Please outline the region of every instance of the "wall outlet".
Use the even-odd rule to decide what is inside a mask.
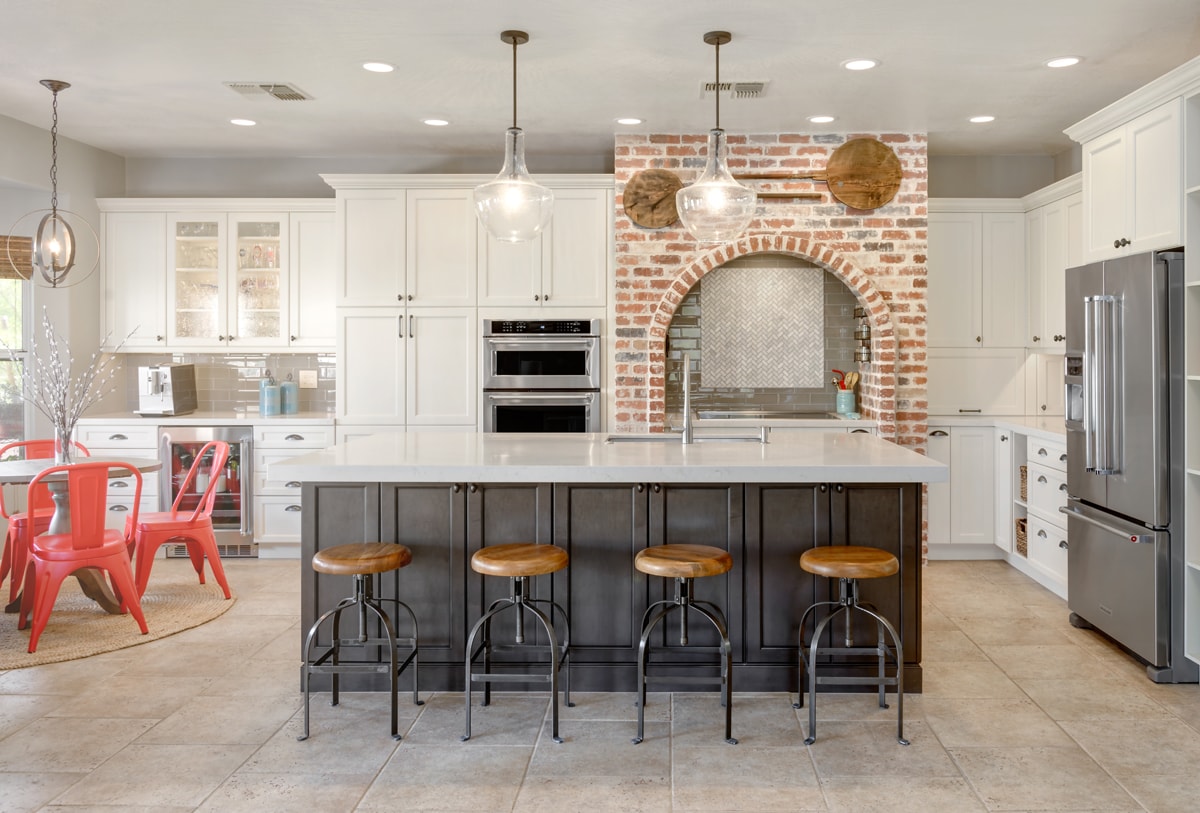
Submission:
[[[317,370],[299,370],[299,388],[312,389],[317,388]]]

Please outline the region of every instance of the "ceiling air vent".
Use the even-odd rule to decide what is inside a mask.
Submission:
[[[768,83],[764,81],[752,82],[703,82],[701,97],[703,98],[714,93],[719,93],[724,97],[734,99],[745,99],[758,98],[764,95]]]
[[[282,101],[295,101],[312,100],[310,96],[295,86],[287,83],[231,82],[225,82],[225,86],[244,96],[249,97],[269,96]]]

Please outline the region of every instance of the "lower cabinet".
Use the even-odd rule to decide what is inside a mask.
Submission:
[[[976,558],[992,558],[995,537],[994,514],[993,428],[989,426],[936,426],[931,420],[928,442],[928,456],[950,465],[949,481],[929,485],[929,555],[931,559]]]
[[[420,625],[421,690],[462,690],[466,634],[491,601],[509,594],[508,580],[481,576],[469,569],[470,555],[484,546],[515,542],[554,543],[570,553],[569,567],[530,584],[535,598],[557,601],[570,616],[572,687],[581,690],[633,690],[642,615],[648,604],[673,595],[674,581],[639,574],[632,564],[639,550],[666,543],[708,544],[731,551],[735,564],[730,574],[696,580],[696,597],[714,602],[725,610],[738,671],[734,683],[739,691],[794,691],[797,675],[796,639],[801,615],[814,599],[836,598],[837,585],[801,571],[798,556],[816,544],[868,544],[895,552],[902,566],[898,577],[861,582],[863,599],[874,603],[899,629],[905,646],[906,690],[920,691],[920,486],[916,484],[656,484],[638,483],[448,484],[304,484],[303,538],[305,562],[317,550],[352,541],[390,541],[407,545],[414,552],[412,565],[382,576],[382,595],[399,597],[415,609]],[[696,667],[716,669],[715,632],[700,618],[689,620],[689,646],[680,646],[678,619],[674,614],[656,630],[652,661],[656,674],[693,673]],[[302,594],[302,637],[319,614],[351,592],[351,578],[316,575],[305,566]],[[832,668],[846,674],[866,674],[875,663],[834,658]],[[494,669],[525,668],[514,652],[497,653]],[[512,618],[505,613],[492,628],[496,640],[511,638]],[[360,687],[384,688],[383,676],[352,676]],[[872,630],[856,630],[856,646],[873,643]],[[529,634],[540,634],[536,624],[525,626]]]

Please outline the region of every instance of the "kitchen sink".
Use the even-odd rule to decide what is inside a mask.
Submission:
[[[699,410],[695,416],[700,419],[805,419],[816,420],[837,417],[836,413],[831,413],[827,411],[785,411],[745,409],[730,409],[726,410]]]
[[[606,437],[606,443],[671,443],[683,445],[681,433],[676,432],[652,434],[613,434]],[[721,442],[744,442],[767,443],[767,431],[762,431],[755,434],[738,434],[734,435],[718,434],[694,434],[692,439],[693,443]]]

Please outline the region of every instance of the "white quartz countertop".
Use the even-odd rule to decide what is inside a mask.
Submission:
[[[255,410],[229,410],[225,411],[195,411],[184,415],[170,416],[139,415],[132,412],[119,412],[89,415],[80,419],[81,423],[112,425],[196,426],[259,425],[275,423],[293,425],[333,425],[334,417],[324,412],[301,412],[296,414],[264,417]]]
[[[948,480],[947,468],[941,463],[872,435],[827,432],[801,433],[794,437],[772,436],[770,443],[713,441],[683,445],[677,438],[664,442],[606,442],[602,434],[494,434],[467,432],[432,432],[424,433],[381,433],[271,464],[273,468],[286,467],[286,478],[314,482],[753,482],[940,482]]]

